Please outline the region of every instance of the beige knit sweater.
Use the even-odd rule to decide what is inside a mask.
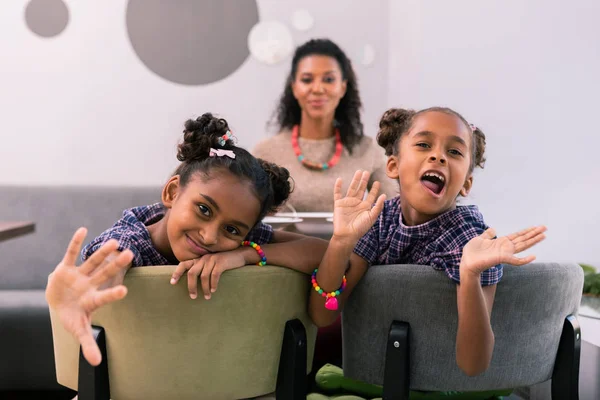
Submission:
[[[369,189],[373,181],[378,180],[381,184],[381,193],[387,194],[388,199],[398,195],[398,183],[388,178],[385,172],[386,158],[383,149],[376,144],[372,138],[364,137],[353,149],[352,156],[344,146],[340,162],[330,169],[322,171],[309,169],[305,167],[298,161],[292,148],[290,131],[283,131],[275,136],[262,141],[252,150],[255,156],[277,164],[288,169],[295,183],[295,187],[288,202],[299,212],[332,212],[334,204],[333,197],[333,190],[335,182],[338,177],[343,178],[343,190],[344,194],[356,170],[368,170],[371,174]],[[322,140],[307,139],[299,137],[299,145],[303,155],[310,161],[321,163],[327,163],[335,153],[335,137]]]

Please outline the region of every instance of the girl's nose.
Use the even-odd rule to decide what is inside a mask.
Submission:
[[[203,244],[207,246],[215,245],[217,243],[218,235],[218,229],[213,227],[214,226],[209,225],[204,227],[199,230],[199,233],[202,238]]]
[[[430,161],[433,162],[439,161],[441,164],[445,164],[446,162],[446,161],[445,157],[438,155],[431,155],[430,157]]]

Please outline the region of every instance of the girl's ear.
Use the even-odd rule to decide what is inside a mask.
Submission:
[[[459,193],[462,197],[466,197],[469,193],[472,187],[473,181],[473,177],[471,174],[465,181],[465,182]]]
[[[171,177],[164,187],[163,187],[161,199],[164,206],[169,209],[171,208],[179,193],[180,187],[180,179],[179,175],[174,175],[176,176]]]
[[[386,166],[386,173],[388,177],[395,180],[399,179],[398,165],[398,156],[392,155],[388,157],[388,158]]]

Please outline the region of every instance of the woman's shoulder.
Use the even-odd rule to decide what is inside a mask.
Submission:
[[[372,137],[368,136],[362,136],[353,148],[353,157],[366,157],[371,158],[376,155],[380,155],[384,154],[384,150],[380,147]]]
[[[253,149],[252,153],[256,156],[260,157],[261,155],[272,152],[277,149],[290,146],[291,140],[291,132],[288,130],[284,130],[272,136],[263,139],[258,142]]]

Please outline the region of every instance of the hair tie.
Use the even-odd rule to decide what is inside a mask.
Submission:
[[[231,140],[235,143],[234,144],[237,142],[237,138],[234,137],[233,132],[229,131],[227,133],[218,138],[218,142],[220,146],[225,146],[227,140]]]
[[[478,129],[477,126],[473,125],[474,124],[469,124],[469,126],[472,130],[474,132]]]
[[[235,159],[236,157],[235,153],[231,150],[219,149],[210,148],[209,156],[212,157],[219,157],[226,156],[232,159]]]

